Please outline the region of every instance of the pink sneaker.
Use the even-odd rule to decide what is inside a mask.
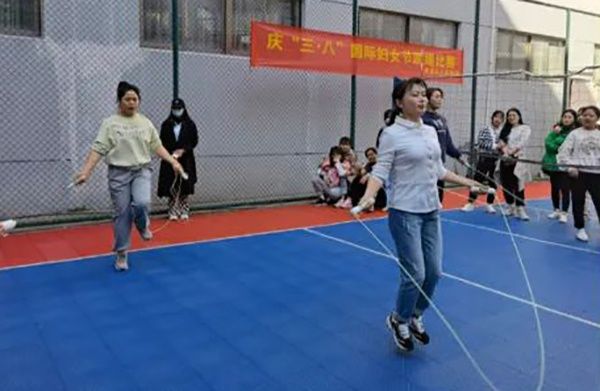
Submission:
[[[351,209],[352,207],[352,202],[350,198],[346,198],[340,207],[344,209]]]

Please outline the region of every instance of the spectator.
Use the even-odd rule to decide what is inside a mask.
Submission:
[[[523,220],[530,220],[525,209],[525,185],[529,175],[528,169],[525,163],[518,162],[517,159],[526,157],[525,151],[531,134],[531,128],[523,123],[521,112],[516,108],[512,108],[507,111],[506,117],[507,121],[504,125],[499,137],[498,147],[502,156],[506,158],[500,161],[500,172],[501,182],[504,189],[504,197],[508,206],[506,216],[514,215]]]
[[[557,161],[556,156],[560,147],[563,143],[570,132],[574,129],[579,127],[577,121],[577,114],[573,109],[568,109],[563,112],[561,116],[561,120],[555,125],[545,138],[545,153],[543,157],[542,171],[550,177],[551,187],[551,195],[554,211],[548,215],[548,218],[554,219],[558,218],[561,223],[567,223],[567,215],[570,203],[570,187],[569,178],[566,170],[560,167],[556,166]]]
[[[434,87],[427,89],[427,98],[428,100],[427,109],[422,117],[423,123],[432,127],[436,130],[442,153],[441,158],[443,163],[445,163],[447,155],[462,161],[460,151],[454,146],[446,118],[438,112],[444,104],[444,91],[440,88]],[[445,182],[441,180],[437,183],[440,202],[443,202]]]
[[[585,206],[586,193],[590,194],[597,213],[600,217],[600,169],[596,168],[600,166],[600,132],[595,125],[600,117],[600,109],[595,106],[588,106],[581,109],[581,120],[582,126],[570,132],[559,149],[557,157],[557,163],[590,167],[570,167],[567,171],[571,178],[572,206],[575,227],[577,230],[576,239],[587,242],[589,238],[585,228],[584,210]]]
[[[353,206],[357,206],[363,195],[364,195],[370,174],[377,161],[377,148],[371,147],[365,151],[365,157],[367,158],[367,162],[361,170],[350,186],[350,194]],[[384,188],[380,188],[375,198],[375,202],[372,209],[384,209],[387,204],[387,197]]]
[[[339,147],[335,146],[330,149],[328,158],[324,159],[317,171],[317,175],[312,181],[313,186],[318,196],[317,204],[329,203],[332,204],[341,199],[347,192],[346,171],[341,162],[342,156],[342,151]]]
[[[349,161],[352,165],[356,160],[356,155],[352,148],[352,146],[350,138],[346,136],[344,136],[340,138],[338,145],[342,151],[342,157],[344,161]]]
[[[394,111],[391,109],[387,109],[389,110],[385,110],[384,115],[383,113],[384,126],[379,129],[376,139],[376,144],[375,148],[379,148],[379,144],[381,135],[384,129],[389,126],[392,125],[393,121],[393,119],[392,121]]]
[[[161,162],[158,184],[158,197],[169,197],[169,220],[175,220],[180,218],[186,221],[189,217],[189,206],[187,202],[187,197],[194,193],[194,186],[197,180],[194,150],[198,143],[198,133],[196,125],[189,115],[183,99],[173,99],[171,106],[171,113],[161,126],[160,138],[164,147],[181,165],[188,175],[188,179],[178,178],[165,161]]]
[[[502,125],[504,121],[504,112],[497,110],[492,114],[491,121],[491,125],[487,126],[479,132],[478,139],[477,148],[480,155],[478,159],[474,180],[482,183],[486,183],[491,187],[495,189],[497,188],[494,178],[494,173],[496,168],[498,157],[497,145]],[[461,210],[467,212],[473,211],[475,201],[478,195],[476,192],[470,191],[468,203]],[[495,194],[488,194],[487,197],[486,211],[489,213],[496,213],[494,206]]]

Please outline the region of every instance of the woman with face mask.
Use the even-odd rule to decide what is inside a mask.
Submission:
[[[159,197],[169,197],[169,220],[175,220],[181,219],[186,221],[189,217],[189,205],[186,198],[194,192],[194,186],[197,180],[194,150],[198,143],[198,133],[196,125],[189,115],[183,100],[178,98],[172,101],[170,115],[161,125],[160,139],[167,150],[181,165],[188,175],[188,179],[174,176],[173,171],[163,162],[160,169],[157,193]]]

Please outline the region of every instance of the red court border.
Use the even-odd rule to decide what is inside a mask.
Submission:
[[[352,219],[347,210],[341,210],[330,207],[317,207],[313,205],[295,205],[198,214],[194,214],[188,222],[173,222],[155,234],[154,240],[147,242],[141,241],[135,231],[132,237],[132,249],[150,248],[191,242],[195,242],[274,231],[308,227],[348,221]],[[93,256],[109,253],[112,245],[112,225],[108,223],[100,223],[95,225],[74,226],[29,232],[16,233],[0,239],[0,269]],[[531,199],[549,197],[549,182],[537,182],[527,185],[527,197]],[[464,205],[466,190],[462,189],[455,192],[460,192],[463,196],[447,191],[444,203],[444,209],[455,208]],[[152,219],[152,228],[159,228],[167,221],[163,218]],[[376,212],[367,216],[384,216],[384,212]]]

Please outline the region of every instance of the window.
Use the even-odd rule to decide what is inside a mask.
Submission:
[[[401,14],[364,8],[360,8],[359,19],[359,35],[367,37],[415,43],[448,48],[455,48],[457,43],[457,23],[453,22],[413,16],[408,16]]]
[[[594,49],[594,65],[600,66],[600,45],[596,45]],[[593,79],[596,86],[600,86],[600,68],[594,70],[594,75]]]
[[[508,31],[499,30],[497,35],[496,68],[497,71],[527,70],[536,74],[557,74],[564,73],[565,45],[564,41],[558,39],[536,36]]]
[[[409,42],[433,46],[448,48],[456,48],[457,24],[453,22],[443,21],[431,19],[411,17],[409,24]]]
[[[41,36],[41,0],[0,0],[0,34],[35,36]]]
[[[180,49],[185,50],[204,52],[248,54],[250,41],[250,20],[256,20],[292,26],[300,26],[300,10],[301,0],[178,0],[179,16]],[[141,5],[141,45],[146,47],[169,48],[171,44],[171,0],[142,0]]]
[[[407,41],[407,26],[408,18],[404,15],[367,9],[360,9],[359,18],[360,35],[365,37],[399,41]]]

